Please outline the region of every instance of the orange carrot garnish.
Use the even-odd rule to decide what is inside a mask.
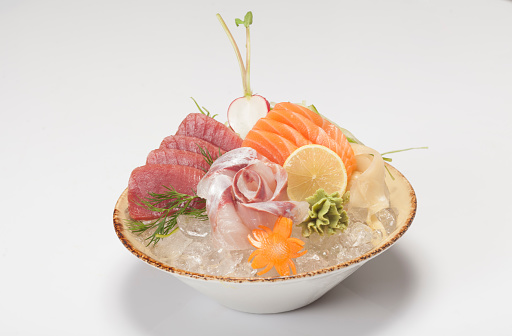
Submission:
[[[259,226],[262,230],[256,229],[252,231],[254,238],[248,235],[248,239],[251,244],[257,248],[249,257],[248,262],[252,261],[251,265],[253,269],[265,268],[256,274],[261,275],[269,271],[274,267],[281,276],[286,276],[290,275],[290,267],[293,274],[296,274],[295,263],[290,259],[300,257],[308,251],[298,252],[303,248],[304,242],[297,238],[290,238],[292,230],[293,223],[291,219],[283,217],[279,217],[276,221],[272,230],[264,226]]]

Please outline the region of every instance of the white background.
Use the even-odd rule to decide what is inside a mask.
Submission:
[[[0,284],[1,335],[197,335],[203,331],[211,335],[315,335],[319,330],[328,335],[510,335],[511,206],[512,44],[512,1],[504,0],[212,1],[26,1],[0,0],[0,149],[1,153]],[[234,18],[252,10],[252,88],[273,102],[288,101],[314,103],[319,111],[348,129],[368,145],[382,151],[427,145],[429,149],[395,154],[393,164],[408,177],[418,196],[418,213],[410,230],[391,250],[374,259],[318,301],[300,310],[276,315],[253,315],[227,310],[168,275],[136,259],[119,242],[113,230],[112,215],[115,201],[126,186],[130,171],[145,162],[145,156],[166,136],[172,134],[186,114],[197,111],[190,96],[225,121],[228,104],[243,93],[234,52],[214,14],[221,13],[243,47],[245,30],[234,26]]]

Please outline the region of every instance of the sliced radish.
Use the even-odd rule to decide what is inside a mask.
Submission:
[[[258,120],[266,115],[270,109],[270,104],[265,98],[259,95],[252,95],[254,96],[241,97],[234,100],[230,105],[228,109],[227,116],[230,127],[244,139],[249,131],[250,131]]]
[[[230,104],[227,114],[228,122],[231,128],[243,139],[252,128],[258,120],[266,115],[270,109],[270,104],[265,98],[259,95],[253,95],[250,86],[250,31],[249,27],[253,21],[252,12],[249,12],[245,15],[244,20],[236,19],[235,22],[238,27],[241,23],[246,29],[246,64],[244,64],[240,51],[232,35],[220,14],[216,14],[218,19],[226,33],[235,51],[241,72],[244,96],[236,99]]]

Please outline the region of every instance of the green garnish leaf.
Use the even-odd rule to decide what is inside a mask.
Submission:
[[[310,105],[305,107],[307,107],[307,108],[321,116],[321,115],[313,104]]]
[[[253,16],[251,11],[247,12],[243,20],[237,18],[235,19],[235,23],[237,27],[243,24],[247,29],[253,22]]]
[[[194,102],[197,107],[201,113],[209,117],[214,118],[219,114],[211,115],[211,113],[204,107],[200,107],[196,100],[192,97],[190,97]]]
[[[383,153],[380,154],[383,156],[387,154],[391,154],[401,152],[412,150],[419,149],[428,149],[428,147],[414,147],[412,148],[402,149],[398,150],[390,151]]]
[[[397,153],[411,150],[418,149],[428,149],[428,147],[412,147],[414,148],[410,148],[398,150],[390,151],[383,153],[381,153],[382,159],[387,162],[392,162],[392,159],[387,157],[384,157],[384,155],[389,154]],[[385,166],[386,169],[393,181],[394,180],[395,180],[394,176],[392,175],[387,166]]]
[[[388,173],[393,181],[395,180],[394,176],[392,175],[388,167],[385,165],[385,168]]]
[[[145,240],[149,241],[147,245],[158,243],[159,240],[172,234],[178,229],[177,224],[177,220],[180,215],[188,215],[200,220],[207,220],[208,218],[204,208],[197,209],[193,206],[199,204],[204,204],[206,200],[196,195],[191,195],[179,193],[173,187],[164,187],[168,190],[161,194],[153,193],[149,193],[149,196],[138,205],[144,206],[151,211],[161,212],[162,214],[159,218],[146,224],[141,221],[133,220],[127,222],[128,229],[133,232],[140,234],[151,229],[156,230]]]
[[[384,155],[396,153],[412,150],[419,149],[428,149],[428,147],[412,147],[414,148],[410,148],[398,150],[390,151],[383,153],[381,153],[381,155],[384,161],[388,162],[392,162],[392,159],[387,157],[384,157]]]

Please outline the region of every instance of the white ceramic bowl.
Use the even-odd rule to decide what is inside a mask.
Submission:
[[[413,221],[416,211],[416,197],[413,189],[405,177],[389,164],[388,168],[396,179],[392,180],[387,173],[386,181],[390,190],[392,206],[398,209],[397,227],[395,231],[372,250],[357,258],[334,266],[314,271],[285,277],[265,278],[241,278],[216,276],[194,273],[169,266],[158,260],[146,246],[136,239],[134,235],[127,228],[125,224],[129,217],[128,210],[127,189],[121,194],[114,211],[114,227],[119,238],[126,248],[136,256],[151,265],[171,274],[202,293],[214,299],[223,305],[236,310],[253,313],[277,313],[296,309],[308,305],[322,296],[368,261],[380,254],[396,242],[407,230]]]

